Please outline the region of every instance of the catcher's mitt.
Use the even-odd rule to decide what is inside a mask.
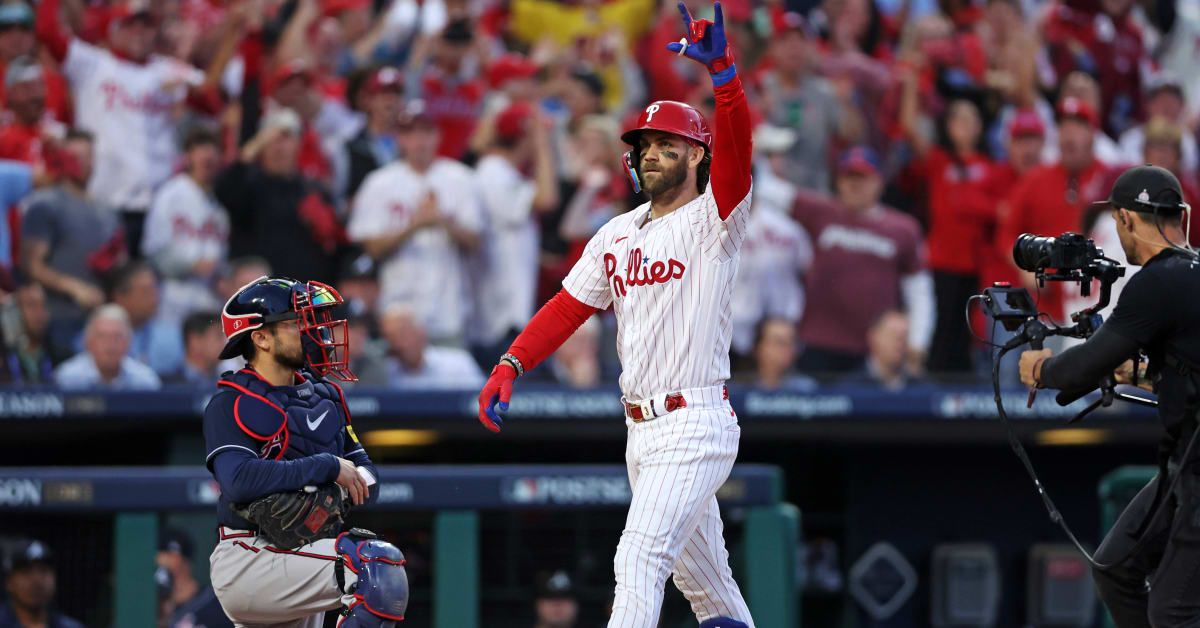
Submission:
[[[235,507],[234,512],[258,526],[260,534],[278,548],[290,550],[321,539],[336,537],[341,531],[349,505],[345,499],[344,489],[337,484],[332,483],[321,486],[307,486],[302,490],[272,494],[254,501],[243,507]]]

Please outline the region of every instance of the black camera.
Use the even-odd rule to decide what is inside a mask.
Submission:
[[[1090,297],[1093,280],[1099,281],[1102,292],[1102,304],[1092,309],[1097,312],[1108,304],[1108,290],[1115,281],[1124,274],[1125,269],[1119,263],[1104,256],[1104,252],[1093,241],[1078,233],[1068,232],[1056,237],[1044,237],[1026,233],[1018,237],[1013,246],[1013,258],[1018,268],[1035,273],[1039,287],[1044,286],[1046,281],[1059,281],[1079,283],[1081,296]]]
[[[1080,234],[1069,232],[1057,237],[1041,237],[1026,233],[1018,237],[1013,246],[1013,259],[1018,267],[1029,272],[1039,272],[1049,268],[1064,271],[1083,269],[1104,258],[1103,251],[1095,245],[1093,241]]]
[[[1093,307],[1071,314],[1074,327],[1056,329],[1055,334],[1086,338],[1097,329],[1102,320],[1097,313],[1109,304],[1111,286],[1126,271],[1119,263],[1104,256],[1104,252],[1093,241],[1078,233],[1068,232],[1056,237],[1037,236],[1027,233],[1018,237],[1013,246],[1013,260],[1019,268],[1034,273],[1039,286],[1044,286],[1046,281],[1073,282],[1078,283],[1082,297],[1090,296],[1094,280],[1100,285],[1100,298]],[[1010,287],[1006,284],[998,284],[984,291],[983,301],[992,318],[1011,332],[1027,327],[1026,322],[1037,319],[1038,313],[1026,289]]]

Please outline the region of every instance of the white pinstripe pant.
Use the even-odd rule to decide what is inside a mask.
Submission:
[[[633,498],[614,561],[616,585],[614,604],[608,628],[655,628],[658,624],[667,576],[674,572],[674,582],[688,600],[699,622],[721,615],[753,625],[747,605],[731,573],[715,492],[727,479],[736,457],[741,430],[727,401],[717,399],[705,404],[688,399],[688,407],[641,424],[626,420],[629,427],[626,458]]]

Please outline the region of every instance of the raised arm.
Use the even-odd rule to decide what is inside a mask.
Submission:
[[[900,121],[903,132],[918,159],[925,157],[931,147],[931,143],[922,131],[921,126],[919,85],[920,79],[919,55],[914,54],[900,62],[901,91],[900,114]]]
[[[63,25],[60,20],[59,0],[41,0],[37,7],[35,31],[38,39],[58,62],[62,62],[66,57],[69,45],[70,39],[63,31]]]
[[[248,24],[251,20],[251,3],[244,2],[234,5],[227,15],[223,25],[223,32],[215,54],[205,69],[204,80],[200,85],[190,87],[187,100],[189,105],[202,112],[215,115],[221,111],[224,105],[220,92],[220,81],[227,66],[240,48]]]
[[[752,128],[747,101],[725,33],[722,5],[718,1],[714,6],[714,21],[693,20],[684,2],[680,2],[678,6],[689,33],[685,41],[667,43],[667,49],[706,65],[712,80],[715,98],[713,151],[711,170],[711,184],[720,219],[726,220],[750,192],[752,161]]]
[[[735,75],[731,81],[715,88],[716,100],[713,159],[711,171],[711,179],[713,192],[721,219],[727,219],[740,202],[749,194],[751,185],[752,147],[752,131],[747,101],[739,78]]]

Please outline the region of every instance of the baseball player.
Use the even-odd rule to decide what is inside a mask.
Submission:
[[[340,628],[392,627],[402,618],[409,597],[403,557],[397,548],[362,529],[340,530],[347,499],[357,506],[374,500],[378,493],[376,470],[353,430],[342,389],[326,376],[346,381],[356,380],[348,368],[347,324],[342,297],[330,285],[264,276],[239,289],[223,307],[221,322],[227,341],[221,359],[243,355],[248,367],[223,377],[203,416],[208,466],[222,489],[218,506],[219,540],[210,558],[212,585],[224,610],[236,626],[319,628],[326,611],[341,607]]]
[[[715,492],[725,481],[736,459],[740,430],[723,384],[729,376],[730,303],[751,197],[751,125],[747,103],[725,35],[722,10],[718,1],[713,21],[693,20],[684,4],[679,5],[689,35],[667,49],[708,66],[715,93],[715,133],[697,110],[680,102],[660,101],[648,105],[622,139],[633,148],[624,156],[635,190],[645,190],[651,201],[608,222],[588,243],[582,256],[563,282],[564,287],[532,320],[501,358],[479,396],[479,420],[490,430],[499,431],[510,400],[514,379],[546,358],[589,316],[612,304],[618,321],[618,352],[624,369],[620,379],[628,434],[626,459],[633,498],[614,561],[616,586],[610,627],[657,627],[666,579],[671,573],[703,628],[748,628],[753,620],[730,570]]]

